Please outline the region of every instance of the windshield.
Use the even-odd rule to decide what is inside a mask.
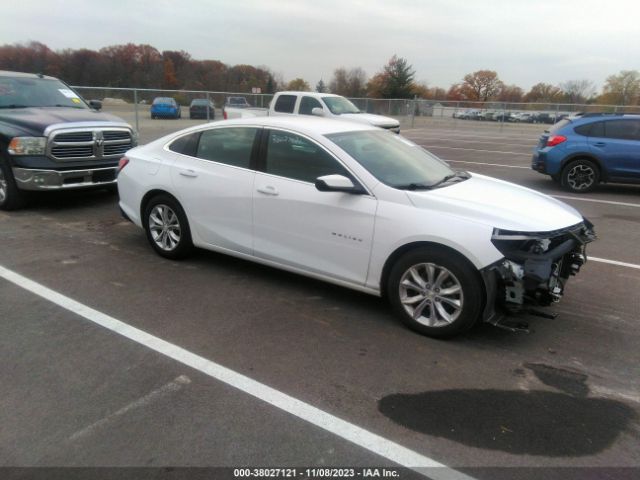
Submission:
[[[67,86],[58,80],[35,78],[9,77],[0,77],[0,108],[52,107],[65,107],[83,109],[88,109],[86,103],[73,91]]]
[[[325,136],[335,143],[357,161],[381,182],[394,188],[413,189],[435,185],[447,177],[454,175],[454,171],[444,162],[421,147],[399,135],[384,131],[376,131],[369,130],[329,134]]]
[[[351,102],[347,99],[343,97],[330,97],[322,97],[322,99],[325,103],[331,112],[335,115],[348,114],[352,114],[361,113],[359,109]]]

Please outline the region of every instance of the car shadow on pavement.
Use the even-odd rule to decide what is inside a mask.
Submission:
[[[394,394],[383,397],[378,404],[380,412],[399,425],[417,432],[450,440],[467,446],[510,453],[554,457],[576,457],[596,454],[608,448],[636,417],[634,410],[623,403],[605,398],[591,398],[584,395],[574,395],[545,390],[517,391],[490,389],[454,389],[410,394]]]

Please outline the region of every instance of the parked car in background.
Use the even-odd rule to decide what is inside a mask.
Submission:
[[[118,117],[98,111],[102,105],[97,101],[86,102],[70,86],[55,78],[38,74],[0,71],[0,209],[11,210],[23,206],[29,191],[49,191],[91,188],[115,188],[118,161],[125,152],[137,144],[137,137],[131,126]]]
[[[444,337],[460,333],[480,320],[504,327],[504,312],[530,311],[528,305],[548,305],[561,299],[568,278],[576,274],[585,260],[585,244],[593,239],[592,225],[573,208],[553,198],[513,184],[474,173],[452,170],[446,163],[409,140],[367,124],[316,117],[280,116],[211,123],[176,132],[127,153],[118,177],[121,210],[126,217],[145,230],[150,246],[161,256],[171,259],[183,258],[195,246],[232,255],[387,298],[398,316],[412,329],[431,336]]]
[[[333,94],[313,92],[284,91],[276,93],[268,109],[258,108],[243,109],[229,108],[225,107],[223,114],[225,119],[242,118],[266,116],[292,116],[305,115],[346,120],[375,126],[398,133],[400,132],[400,124],[398,120],[390,117],[362,112],[349,100],[345,97]]]
[[[532,123],[534,114],[529,112],[518,112],[516,113],[511,115],[510,121],[518,123]]]
[[[591,191],[601,182],[640,183],[640,115],[616,115],[591,113],[576,117],[568,117],[555,124],[549,132],[545,132],[541,137],[533,155],[531,169],[550,176],[557,182],[569,191],[580,193]]]
[[[511,121],[511,112],[507,111],[505,111],[499,110],[501,111],[495,111],[492,116],[491,119],[495,121],[502,122],[506,122]]]
[[[233,97],[227,97],[225,103],[225,108],[229,107],[236,108],[251,108],[251,106],[248,102],[246,98],[242,96],[235,96]]]
[[[191,103],[189,109],[189,119],[206,119],[208,118],[212,120],[215,118],[215,106],[213,102],[209,100],[205,99],[194,99]]]
[[[150,110],[150,115],[152,119],[161,118],[170,118],[177,119],[181,118],[181,108],[173,97],[156,97],[153,101]]]

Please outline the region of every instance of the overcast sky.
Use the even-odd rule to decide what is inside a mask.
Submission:
[[[234,0],[18,0],[3,10],[0,32],[0,44],[38,40],[53,49],[82,48],[98,49],[105,46],[130,42],[149,44],[160,50],[186,50],[196,59],[216,59],[232,65],[241,63],[267,66],[288,80],[301,76],[314,86],[321,77],[328,83],[336,67],[362,67],[369,77],[377,73],[393,54],[406,58],[416,71],[416,80],[447,88],[468,73],[481,69],[495,70],[504,82],[518,85],[526,90],[539,81],[555,84],[568,80],[589,79],[600,88],[607,76],[623,70],[640,70],[640,0],[407,0],[393,1],[371,0]]]

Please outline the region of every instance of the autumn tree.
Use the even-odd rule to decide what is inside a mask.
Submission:
[[[319,93],[323,93],[327,92],[327,88],[323,80],[321,78],[316,85],[315,91]]]
[[[296,78],[292,80],[286,85],[285,89],[291,91],[311,91],[310,85],[304,79],[300,78]]]
[[[510,85],[502,84],[502,85],[497,95],[497,100],[503,102],[513,103],[517,103],[522,102],[524,94],[523,89],[516,85]]]
[[[168,58],[164,60],[164,69],[162,86],[166,89],[177,89],[179,85],[176,76],[175,68],[172,59]]]
[[[329,88],[332,93],[342,95],[348,97],[361,97],[366,95],[366,83],[367,81],[366,74],[362,68],[358,67],[347,70],[346,68],[340,67],[334,71],[334,75],[329,85]]]
[[[534,85],[524,97],[525,102],[538,103],[557,103],[563,100],[563,92],[559,87],[549,84],[540,82]]]
[[[467,99],[486,102],[491,99],[499,93],[503,86],[502,82],[495,71],[485,70],[481,70],[465,75],[461,87],[463,93]]]
[[[60,59],[59,55],[40,42],[29,42],[25,44],[3,45],[0,49],[0,69],[34,73],[40,73],[57,76],[60,74]]]
[[[612,75],[607,78],[603,89],[603,93],[599,99],[599,103],[619,105],[636,105],[640,100],[640,72],[633,70],[625,70],[616,75]]]
[[[449,89],[446,94],[446,100],[455,101],[461,101],[467,99],[466,95],[461,84],[453,84]]]
[[[412,98],[415,85],[414,80],[415,72],[406,59],[394,55],[383,68],[383,70],[374,76],[367,85],[368,95],[382,98]]]
[[[570,80],[560,84],[560,88],[562,91],[566,102],[574,104],[583,104],[590,100],[595,95],[596,89],[594,83],[586,79],[581,80]]]

